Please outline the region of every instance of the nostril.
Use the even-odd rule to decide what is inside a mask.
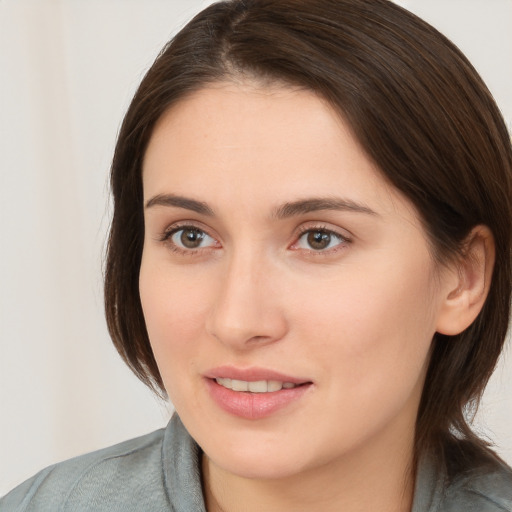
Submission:
[[[263,336],[257,335],[259,336],[253,336],[250,340],[249,338],[248,342],[256,342],[256,343],[260,342],[269,341],[270,339],[271,338],[267,336]]]

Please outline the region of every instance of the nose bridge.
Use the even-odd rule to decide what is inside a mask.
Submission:
[[[207,328],[213,336],[223,343],[239,348],[247,347],[251,341],[268,342],[280,339],[286,331],[286,322],[276,294],[270,292],[271,284],[275,274],[272,263],[263,251],[255,251],[248,248],[240,248],[232,253],[225,261],[223,271],[220,276],[217,291],[208,322]]]

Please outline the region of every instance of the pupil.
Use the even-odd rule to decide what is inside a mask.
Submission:
[[[308,234],[307,240],[310,247],[316,250],[325,249],[330,244],[331,238],[330,234],[323,231],[313,231]]]
[[[188,248],[198,248],[204,236],[202,232],[198,230],[193,229],[183,230],[180,238],[183,245]]]

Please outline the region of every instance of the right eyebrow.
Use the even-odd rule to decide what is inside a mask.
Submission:
[[[147,209],[156,206],[160,206],[175,207],[190,210],[202,215],[210,216],[214,216],[214,212],[206,203],[174,194],[157,194],[146,202],[145,207]]]

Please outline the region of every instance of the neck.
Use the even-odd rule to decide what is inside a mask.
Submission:
[[[378,454],[367,445],[357,453],[349,454],[341,460],[278,479],[250,479],[227,472],[204,455],[202,464],[205,499],[208,512],[255,512],[263,510],[270,512],[304,512],[317,509],[326,512],[360,512],[377,509],[381,512],[411,512],[415,477],[413,465],[412,442],[407,450],[402,446],[389,446]]]

